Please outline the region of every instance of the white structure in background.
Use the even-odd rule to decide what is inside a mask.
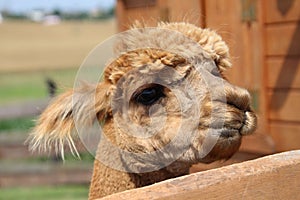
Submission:
[[[56,25],[60,23],[61,22],[61,18],[59,16],[55,15],[48,15],[42,10],[33,10],[28,13],[28,17],[31,21],[39,23],[43,23],[41,24],[49,26],[52,25]]]
[[[61,22],[61,18],[59,16],[55,15],[48,15],[46,16],[45,16],[43,20],[43,24],[47,26],[56,25],[60,23]]]
[[[33,10],[28,13],[28,17],[31,21],[38,22],[42,22],[45,16],[45,12],[41,10]]]
[[[102,14],[100,13],[102,12],[99,8],[95,7],[96,8],[91,9],[89,13],[90,16],[93,17],[97,17]]]
[[[3,22],[3,18],[1,12],[0,13],[0,24],[4,23]]]

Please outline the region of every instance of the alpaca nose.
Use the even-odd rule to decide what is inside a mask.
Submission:
[[[212,100],[228,104],[239,109],[240,110],[245,111],[250,110],[250,95],[248,91],[247,90],[231,84],[222,78],[220,74],[216,73],[218,75],[212,75],[213,73],[208,73],[207,71],[203,70],[201,72],[206,84],[208,85],[210,95]]]
[[[215,101],[227,104],[236,108],[242,111],[246,111],[250,110],[251,97],[249,93],[246,89],[241,88],[237,86],[232,85],[226,81],[221,84],[214,85],[216,86],[214,87],[209,90],[212,100]]]
[[[251,97],[248,91],[245,89],[236,86],[232,86],[226,88],[225,92],[227,104],[236,108],[239,109],[243,117],[242,123],[240,128],[239,131],[241,135],[247,135],[252,133],[255,131],[257,124],[257,118],[256,114],[252,111],[251,106]]]
[[[248,91],[247,90],[236,86],[230,85],[230,87],[226,87],[225,90],[225,97],[226,103],[232,106],[237,108],[242,111],[246,112],[252,110],[250,109],[251,97]]]

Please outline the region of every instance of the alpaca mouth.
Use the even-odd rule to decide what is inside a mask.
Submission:
[[[239,130],[235,129],[233,129],[227,128],[229,129],[224,129],[220,130],[220,136],[223,138],[231,138],[235,137],[239,136],[238,137],[242,135],[240,134]]]
[[[244,120],[240,122],[240,123],[239,127],[231,125],[234,124],[235,124],[234,121],[231,123],[227,124],[227,126],[220,128],[216,128],[217,131],[222,138],[232,138],[239,137],[251,134],[255,131],[257,123],[257,119],[256,115],[252,112],[250,111],[246,111],[244,114]]]
[[[247,111],[244,114],[244,119],[242,123],[241,122],[241,126],[239,129],[233,128],[228,128],[224,130],[222,130],[221,135],[222,137],[227,138],[233,137],[237,135],[243,136],[251,134],[255,131],[257,123],[257,119],[256,115],[253,112]]]

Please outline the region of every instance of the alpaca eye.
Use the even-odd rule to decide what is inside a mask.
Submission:
[[[144,105],[149,105],[153,104],[162,97],[164,96],[163,91],[163,90],[162,86],[154,86],[156,87],[147,88],[141,91],[136,97],[136,102],[137,102]]]

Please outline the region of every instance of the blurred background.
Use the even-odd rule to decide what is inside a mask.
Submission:
[[[64,163],[54,155],[32,155],[28,151],[24,141],[37,116],[45,107],[50,98],[67,88],[71,88],[78,68],[90,51],[99,43],[115,33],[127,30],[135,20],[145,21],[150,27],[160,21],[186,21],[203,28],[215,29],[229,45],[232,58],[233,66],[226,74],[230,82],[248,89],[253,97],[253,106],[259,117],[259,126],[255,135],[246,137],[243,141],[240,151],[228,161],[194,166],[190,172],[200,171],[294,149],[300,149],[300,0],[270,0],[266,1],[252,0],[99,0],[67,0],[63,1],[55,0],[42,1],[34,0],[0,0],[0,199],[86,199],[94,159],[82,148],[82,160],[78,160],[69,155]]]
[[[0,0],[0,199],[6,200],[11,199],[87,199],[88,193],[88,188],[91,176],[93,164],[93,158],[86,150],[82,149],[81,160],[74,158],[69,153],[64,163],[56,155],[31,154],[24,142],[30,130],[34,125],[34,121],[47,104],[51,98],[62,91],[72,87],[77,71],[84,59],[93,48],[104,40],[117,32],[115,13],[116,2],[112,0],[63,0],[50,0],[46,1],[32,0]]]

